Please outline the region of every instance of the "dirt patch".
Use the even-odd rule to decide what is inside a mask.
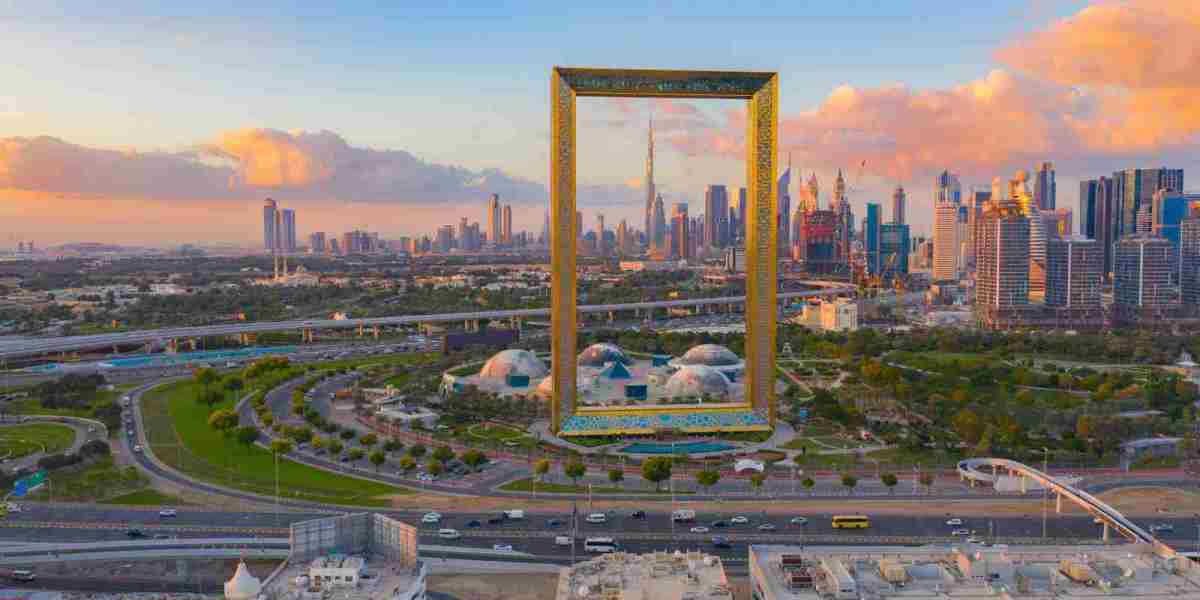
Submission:
[[[1099,499],[1125,514],[1136,515],[1171,513],[1191,515],[1200,513],[1200,494],[1179,488],[1147,486],[1143,487],[1128,487],[1109,490],[1097,495]]]
[[[552,600],[556,597],[558,574],[523,573],[519,574],[454,575],[431,575],[428,580],[428,591],[445,594],[457,600]]]

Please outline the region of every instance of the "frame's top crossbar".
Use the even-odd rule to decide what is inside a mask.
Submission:
[[[777,75],[771,72],[725,71],[695,71],[554,67],[555,71],[571,88],[579,96],[613,96],[750,99]]]

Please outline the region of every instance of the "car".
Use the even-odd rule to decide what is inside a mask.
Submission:
[[[550,519],[545,521],[545,527],[550,528],[555,528],[559,527],[564,523],[558,519]]]
[[[638,519],[645,519],[647,515],[644,510],[636,510],[631,514],[631,518]]]
[[[733,547],[732,546],[727,538],[721,537],[714,537],[712,540],[712,545],[716,548],[721,548],[725,549]]]
[[[953,518],[946,521],[946,526],[962,526],[964,521],[960,518]]]
[[[777,530],[777,526],[771,523],[762,523],[756,528],[760,531],[773,531]]]
[[[499,525],[504,523],[505,519],[501,516],[495,516],[488,518],[487,523],[491,525]]]
[[[164,533],[154,534],[153,539],[163,540],[168,539],[172,539],[172,536]]]
[[[800,525],[802,526],[808,524],[808,519],[802,516],[793,517],[789,522],[793,525]]]
[[[97,431],[96,430],[95,426],[89,426],[87,430],[89,434],[90,433],[94,433]]]
[[[349,456],[347,455],[343,455],[339,457],[339,462],[345,463],[349,462]]]
[[[737,515],[739,516],[732,517],[729,521],[730,524],[736,525],[745,524],[749,523],[749,519],[742,515]]]
[[[1167,532],[1174,532],[1174,528],[1173,525],[1166,523],[1161,523],[1150,526],[1150,533]]]
[[[573,538],[568,536],[556,536],[554,541],[555,545],[560,546],[573,546],[574,542]]]
[[[968,543],[977,544],[983,544],[983,539],[979,537],[974,535],[969,535],[966,540]]]
[[[607,515],[604,513],[592,513],[587,515],[585,519],[587,523],[598,524],[602,524],[607,522]]]
[[[724,528],[729,526],[728,522],[724,520],[716,520],[711,523],[711,528]]]
[[[135,445],[132,450],[136,453],[140,453],[143,451],[143,447],[140,445]]]
[[[5,508],[8,512],[13,513],[17,513],[21,512],[21,507],[17,503],[9,503],[5,504]]]
[[[711,530],[707,527],[703,526],[695,526],[690,529],[690,533],[700,534],[707,533]]]
[[[442,539],[458,539],[462,537],[462,534],[458,531],[454,529],[450,528],[443,528],[438,531],[438,537]]]
[[[970,536],[970,531],[966,529],[956,529],[951,532],[951,536]]]
[[[176,509],[163,509],[159,511],[159,517],[177,517],[178,513]]]
[[[442,514],[435,512],[430,512],[423,515],[422,520],[423,523],[439,523],[442,519]]]
[[[482,527],[482,523],[478,520],[469,520],[465,525],[465,527],[470,528],[478,528]]]
[[[514,550],[513,545],[509,544],[498,543],[493,545],[493,550],[501,552],[513,552]]]
[[[135,529],[130,529],[126,531],[126,536],[134,539],[143,538],[147,535],[139,529],[133,528]]]

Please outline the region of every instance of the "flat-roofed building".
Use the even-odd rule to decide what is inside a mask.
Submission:
[[[733,600],[721,558],[695,551],[677,553],[657,552],[641,555],[618,552],[607,554],[560,570],[556,600]]]

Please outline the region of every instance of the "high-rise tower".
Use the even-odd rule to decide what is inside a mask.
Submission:
[[[276,220],[277,204],[273,199],[268,198],[264,201],[263,212],[263,231],[264,249],[273,253],[276,247],[277,233],[275,224]]]
[[[805,185],[802,201],[804,205],[804,212],[812,212],[818,210],[820,206],[819,201],[819,186],[815,171],[810,177]]]
[[[494,246],[499,245],[501,238],[501,211],[499,201],[499,194],[493,193],[489,202],[487,213],[487,222],[488,226],[487,233],[489,243]]]
[[[1055,172],[1052,163],[1048,162],[1044,162],[1039,165],[1035,175],[1035,182],[1034,196],[1036,204],[1040,210],[1054,210],[1056,207],[1056,191]]]
[[[662,232],[656,231],[655,211],[655,200],[657,196],[654,180],[654,147],[653,122],[651,116],[648,129],[648,142],[645,172],[645,233],[648,247],[657,247]]]
[[[892,223],[899,224],[905,224],[905,208],[906,196],[905,191],[902,185],[898,184],[892,194]]]
[[[791,174],[790,153],[787,167],[777,181],[778,213],[777,217],[778,235],[778,249],[781,254],[788,254],[790,245],[790,234],[791,230],[790,223],[791,216],[790,211],[791,200],[790,195],[790,180]]]

